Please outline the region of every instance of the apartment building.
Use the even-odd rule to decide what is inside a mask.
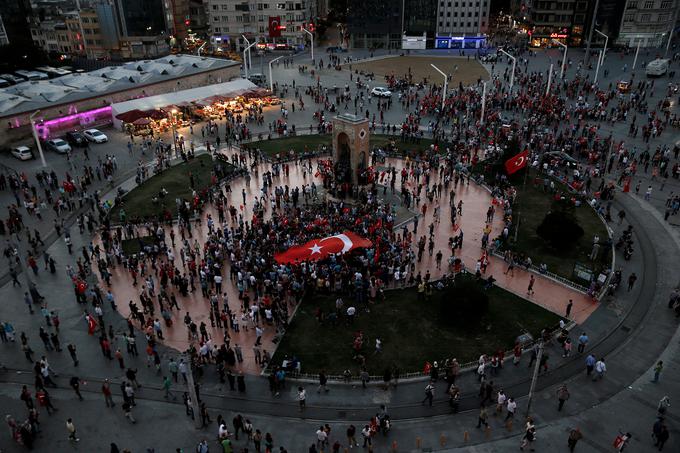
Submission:
[[[489,16],[491,0],[439,0],[438,5],[436,30],[437,36],[435,44],[435,48],[478,48],[484,43],[489,27]]]
[[[251,43],[255,39],[262,47],[275,48],[303,48],[308,39],[308,35],[300,29],[311,25],[315,16],[314,0],[295,0],[291,1],[271,0],[264,2],[251,2],[240,0],[204,0],[210,32],[210,41],[215,49],[230,50],[240,50],[245,47],[244,34]]]
[[[636,48],[639,42],[642,47],[655,47],[663,45],[667,42],[669,33],[675,27],[680,6],[680,0],[625,0],[625,8],[616,43]]]

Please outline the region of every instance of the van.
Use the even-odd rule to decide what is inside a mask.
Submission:
[[[646,68],[646,75],[649,77],[656,77],[661,76],[667,73],[669,66],[669,60],[665,59],[655,59],[648,64]]]
[[[262,86],[267,83],[266,82],[266,78],[264,75],[260,73],[255,73],[257,74],[251,74],[248,78],[249,80],[257,85]]]

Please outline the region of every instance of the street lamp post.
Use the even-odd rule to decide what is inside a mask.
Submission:
[[[281,58],[285,57],[283,55],[274,59],[269,62],[269,74],[270,86],[270,90],[273,94],[273,84],[272,67],[273,63]]]
[[[311,42],[311,58],[313,62],[314,60],[314,34],[305,28],[301,26],[301,30],[305,32],[310,36]]]
[[[530,387],[528,397],[526,412],[526,417],[529,417],[532,403],[533,396],[539,372],[541,359],[543,354],[543,349],[544,345],[541,339],[538,344],[538,349]]]
[[[603,58],[603,52],[601,49],[600,54],[598,59],[598,63],[596,67],[596,70],[593,83],[596,84],[597,84],[600,67],[600,63]]]
[[[244,49],[243,54],[243,59],[245,75],[245,78],[248,78],[248,65],[249,67],[248,61],[246,56],[249,51],[249,49],[253,47],[256,43],[257,42],[252,42],[254,43],[249,43],[247,47]],[[245,40],[245,35],[244,38]]]
[[[483,82],[482,102],[481,111],[480,124],[484,124],[485,111],[486,95],[487,87],[487,83]]]
[[[549,72],[546,91],[546,96],[549,94],[552,80],[553,66],[553,64],[551,64],[549,68]]]
[[[559,41],[555,39],[552,39],[552,41],[561,46],[564,47],[564,51],[561,68],[560,78],[563,79],[564,77],[564,73],[565,69],[566,61],[568,46]]]
[[[445,101],[447,92],[448,79],[445,73],[438,68],[438,67],[433,64],[431,64],[432,68],[433,68],[443,76],[444,80],[442,96],[442,113],[445,105]]]
[[[45,167],[47,166],[39,137],[37,131],[35,124],[34,117],[41,113],[40,109],[36,111],[28,117],[31,125],[31,129],[41,161],[42,166]]]
[[[636,66],[636,64],[638,57],[639,52],[641,45],[642,40],[643,39],[639,38],[634,59],[632,66],[632,70],[634,70]]]
[[[593,30],[597,33],[605,38],[605,42],[603,52],[601,57],[598,61],[598,64],[603,64],[607,49],[608,41],[608,35],[605,34],[598,30]]]
[[[511,92],[514,84],[514,80],[516,64],[516,58],[504,50],[502,48],[498,50],[512,60],[512,70],[510,82],[510,90]]]
[[[203,48],[204,48],[207,43],[207,41],[205,42],[198,48],[197,52],[197,56],[201,57],[201,52]]]
[[[177,110],[172,108],[171,113],[171,123],[173,139],[174,148],[175,154],[175,158],[178,154],[177,145],[177,137],[175,121]]]

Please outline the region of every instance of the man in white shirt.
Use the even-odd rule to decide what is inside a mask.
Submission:
[[[514,399],[510,397],[507,402],[507,407],[506,405],[507,413],[505,420],[506,422],[514,417],[515,412],[517,408],[517,404]]]
[[[596,362],[595,367],[596,374],[594,378],[593,377],[593,381],[597,381],[603,378],[607,370],[606,369],[606,365],[604,359],[605,358],[602,358]]]
[[[324,446],[326,444],[328,435],[325,431],[323,426],[320,426],[318,430],[316,431],[317,441],[317,450],[321,450]]]

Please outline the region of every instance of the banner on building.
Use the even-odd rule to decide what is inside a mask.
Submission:
[[[269,37],[274,38],[281,37],[281,29],[282,29],[280,16],[270,16],[268,21]]]

